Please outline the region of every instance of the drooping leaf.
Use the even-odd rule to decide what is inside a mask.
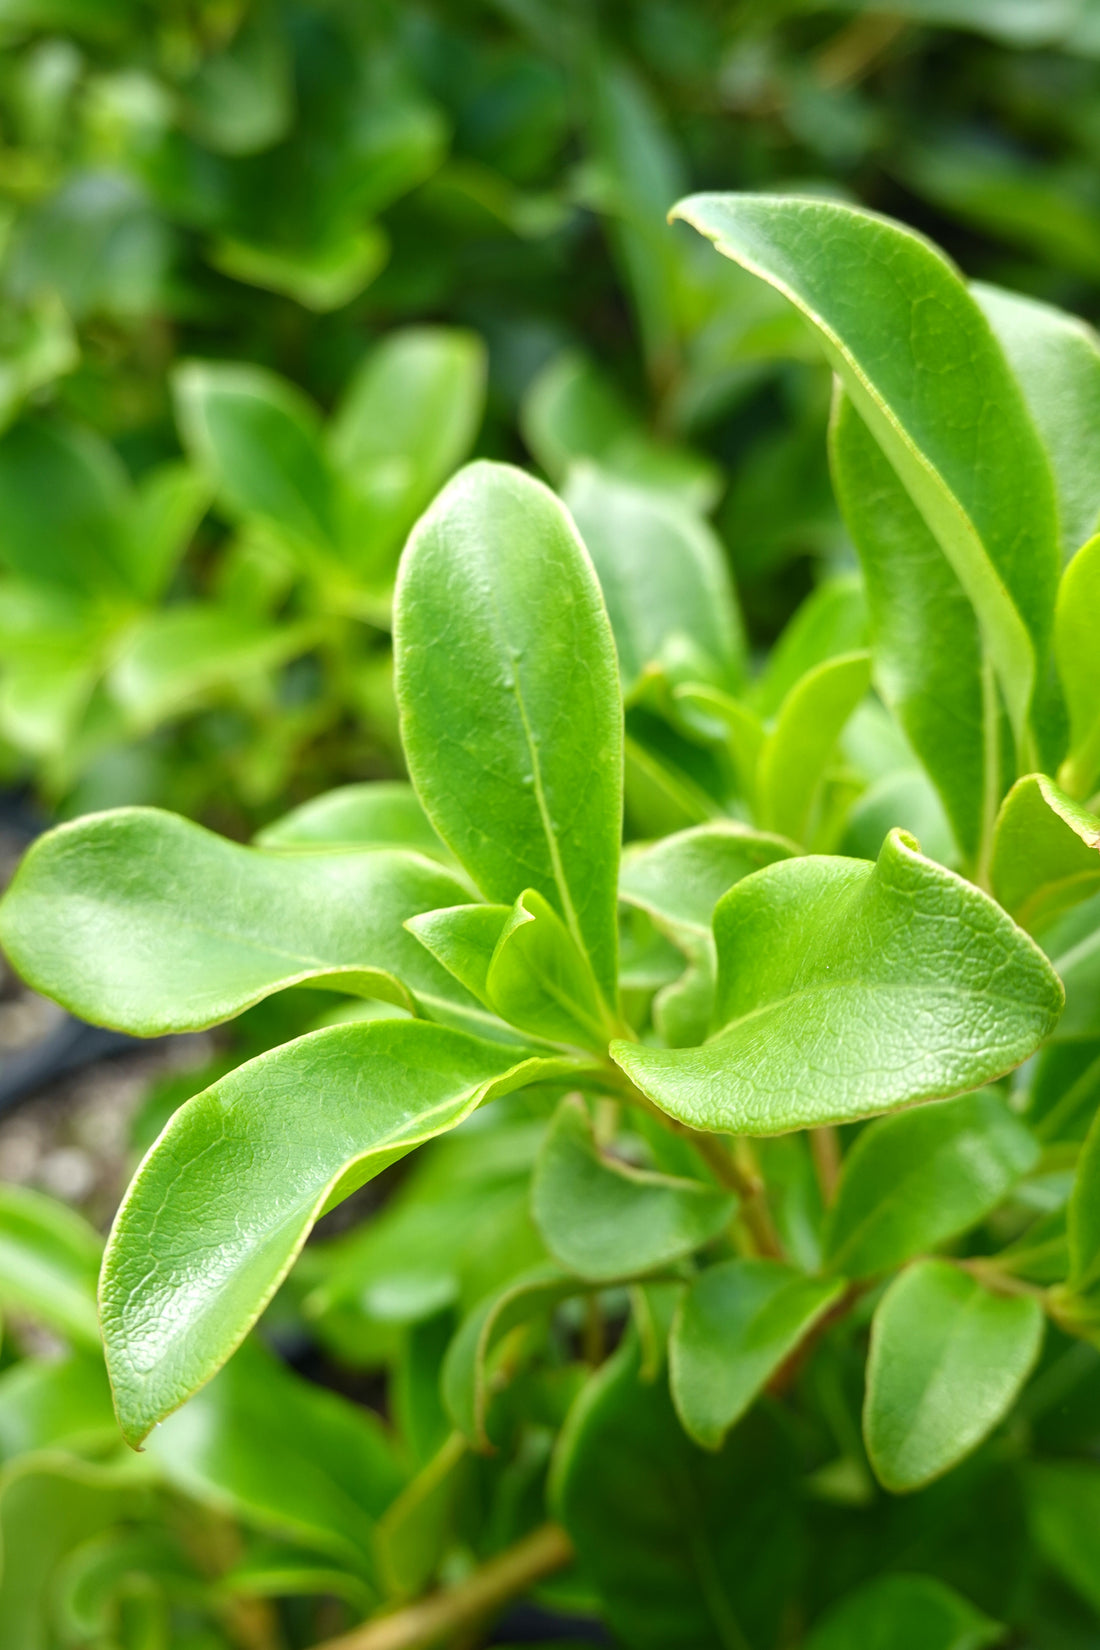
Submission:
[[[517,1051],[418,1021],[383,1020],[338,1026],[310,1034],[247,1063],[180,1107],[132,1182],[110,1237],[101,1282],[101,1316],[108,1366],[124,1436],[137,1446],[151,1427],[203,1386],[240,1343],[287,1273],[318,1216],[417,1145],[456,1125],[486,1098],[569,1069],[569,1062],[516,1058]]]
[[[777,720],[760,753],[756,791],[758,819],[762,827],[799,842],[805,841],[825,770],[843,728],[870,685],[870,660],[866,652],[835,656],[816,667],[794,685],[780,707]]]
[[[875,863],[812,856],[773,864],[734,887],[719,903],[713,920],[719,967],[714,1036],[699,1049],[661,1050],[615,1042],[611,1055],[652,1102],[695,1127],[761,1134],[850,1119],[967,1091],[1011,1069],[1032,1053],[1056,1023],[1062,1004],[1061,985],[1041,952],[987,896],[954,874],[924,858],[900,832],[892,832]]]
[[[930,1575],[894,1574],[874,1578],[833,1605],[814,1628],[807,1641],[807,1650],[981,1650],[1002,1640],[1005,1630],[947,1585]]]
[[[486,971],[485,990],[489,1005],[510,1024],[532,1036],[584,1047],[601,1054],[619,1027],[607,1014],[587,957],[555,910],[536,890],[528,889],[517,899],[500,933]]]
[[[401,925],[407,916],[467,897],[468,888],[439,865],[410,852],[390,849],[291,853],[241,847],[177,816],[150,809],[121,809],[61,826],[38,841],[26,856],[0,910],[0,934],[8,954],[30,981],[82,1017],[144,1035],[211,1025],[292,984],[325,982],[338,988],[411,1006],[410,991],[432,1012],[450,1013],[450,1003],[483,1024],[483,1014]]]
[[[0,1184],[0,1305],[19,1309],[50,1326],[80,1346],[98,1348],[99,1333],[95,1302],[95,1290],[102,1248],[101,1238],[83,1217],[60,1202],[30,1188]]]
[[[624,692],[631,693],[647,668],[663,660],[671,647],[688,645],[700,651],[717,680],[734,685],[744,676],[744,639],[722,545],[704,519],[676,501],[653,496],[653,492],[605,474],[592,464],[578,464],[571,470],[563,495],[593,560],[606,602],[615,638]]]
[[[1020,779],[1005,798],[998,817],[990,872],[992,889],[1000,903],[1028,932],[1038,931],[1078,903],[1100,891],[1100,819],[1072,801],[1047,776],[1036,774]]]
[[[895,223],[844,203],[819,198],[755,195],[695,195],[678,204],[676,212],[726,254],[783,292],[814,327],[831,364],[940,543],[975,608],[1019,738],[1022,734],[1051,631],[1059,555],[1056,502],[1050,466],[1018,386],[985,317],[950,264],[926,241]]]
[[[1070,752],[1059,771],[1059,783],[1072,797],[1087,798],[1100,778],[1100,659],[1096,645],[1096,614],[1100,607],[1100,533],[1079,550],[1064,573],[1059,588],[1055,619],[1055,655],[1069,715],[1070,731]]]
[[[736,1259],[706,1268],[694,1280],[681,1301],[673,1324],[669,1352],[671,1391],[678,1414],[687,1431],[700,1444],[712,1450],[720,1447],[729,1429],[742,1417],[764,1386],[845,1290],[844,1280],[808,1277],[794,1268],[768,1259]]]
[[[380,847],[409,849],[437,860],[450,858],[430,825],[412,787],[405,781],[379,781],[338,787],[309,800],[260,830],[253,841],[261,848]]]
[[[434,827],[491,900],[510,904],[529,886],[547,898],[589,957],[608,1006],[616,1002],[616,892],[622,801],[622,716],[613,638],[594,571],[565,511],[543,486],[508,466],[478,463],[458,473],[414,530],[402,559],[395,602],[395,670],[405,749],[413,781]]]
[[[969,1273],[944,1261],[927,1259],[902,1272],[883,1297],[873,1318],[864,1413],[864,1436],[870,1461],[882,1485],[897,1494],[917,1489],[945,1473],[970,1453],[1007,1414],[1037,1360],[1043,1333],[1043,1313],[1038,1301],[1028,1295],[994,1295]]]
[[[490,1381],[490,1358],[508,1331],[539,1316],[560,1301],[581,1291],[585,1286],[553,1264],[545,1264],[520,1274],[513,1282],[483,1299],[463,1322],[448,1349],[441,1373],[442,1394],[448,1411],[458,1430],[476,1447],[485,1450],[492,1448],[485,1423],[492,1391]]]
[[[730,1194],[703,1182],[633,1168],[599,1151],[582,1099],[567,1096],[560,1104],[537,1159],[531,1190],[533,1217],[552,1257],[571,1272],[596,1282],[643,1274],[688,1255],[718,1235],[731,1219],[736,1201]]]
[[[866,1129],[846,1155],[837,1195],[828,1217],[825,1243],[828,1265],[850,1277],[859,1278],[883,1272],[966,1231],[988,1215],[1038,1160],[1039,1147],[1027,1128],[1011,1114],[1000,1097],[989,1090],[881,1119]]]
[[[835,492],[863,567],[871,627],[875,680],[942,799],[960,849],[971,861],[977,860],[1000,786],[995,757],[996,722],[983,679],[983,649],[975,613],[954,569],[881,448],[846,394],[836,397],[830,431],[830,456]]]

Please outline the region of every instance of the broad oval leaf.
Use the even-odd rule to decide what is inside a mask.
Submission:
[[[51,831],[30,848],[0,908],[0,936],[11,959],[30,982],[85,1019],[142,1035],[193,1029],[218,1023],[291,984],[318,983],[411,1006],[410,990],[428,1012],[467,1014],[487,1026],[487,1017],[401,925],[408,916],[466,897],[468,888],[440,865],[400,850],[322,851],[308,855],[244,848],[179,817],[153,809],[131,808],[87,817]]]
[[[771,1259],[736,1259],[706,1268],[696,1277],[682,1299],[673,1324],[669,1348],[671,1390],[676,1409],[687,1431],[701,1445],[716,1450],[769,1380],[845,1290],[844,1280],[813,1278]]]
[[[1020,1177],[1034,1168],[1040,1154],[1037,1141],[994,1092],[983,1091],[951,1101],[927,1106],[882,1119],[865,1129],[846,1156],[837,1195],[826,1222],[825,1249],[829,1266],[855,1279],[889,1270],[977,1224],[999,1204]]]
[[[1034,1297],[995,1295],[962,1269],[944,1261],[928,1259],[901,1273],[881,1300],[872,1323],[863,1424],[868,1455],[879,1482],[896,1494],[916,1490],[948,1471],[972,1451],[1007,1414],[1035,1364],[1043,1335],[1043,1311]]]
[[[986,318],[949,262],[923,238],[887,219],[836,200],[766,195],[695,195],[679,203],[674,212],[713,241],[718,250],[785,293],[817,331],[827,357],[946,553],[978,614],[1018,736],[1022,734],[1050,634],[1059,561],[1057,508],[1051,469],[1021,392]]]
[[[152,1427],[204,1385],[239,1344],[283,1280],[318,1216],[414,1147],[457,1124],[486,1098],[570,1069],[570,1062],[522,1058],[522,1052],[419,1021],[382,1020],[317,1031],[245,1064],[180,1107],[138,1171],[115,1221],[104,1261],[99,1297],[105,1349],[120,1424],[127,1441],[137,1446]]]
[[[736,885],[717,906],[713,923],[718,957],[717,1033],[698,1049],[657,1050],[615,1041],[610,1054],[649,1099],[694,1127],[764,1135],[829,1122],[840,1122],[966,1091],[1010,1071],[1036,1049],[1056,1023],[1063,1004],[1062,986],[1041,951],[989,898],[958,876],[922,856],[911,840],[894,830],[874,863],[815,856],[777,863]]]
[[[1003,802],[997,823],[990,872],[992,889],[998,900],[1022,927],[1033,933],[1082,901],[1100,892],[1100,819],[1072,801],[1046,775],[1036,774],[1019,779]]]
[[[733,685],[744,677],[744,638],[722,544],[703,518],[677,502],[603,473],[591,464],[573,467],[563,494],[593,560],[605,598],[615,638],[624,691],[629,694],[648,667],[662,661],[669,646],[686,641],[703,654],[717,680]]]
[[[806,1642],[806,1650],[979,1650],[1002,1641],[1005,1630],[954,1590],[930,1575],[893,1574],[876,1577],[838,1601],[814,1628]]]
[[[537,1158],[531,1186],[532,1213],[543,1240],[554,1259],[576,1275],[592,1281],[608,1281],[643,1274],[689,1254],[718,1235],[730,1220],[737,1204],[732,1195],[706,1183],[638,1169],[604,1155],[598,1149],[583,1101],[577,1096],[562,1100]]]
[[[488,899],[510,904],[529,886],[546,897],[588,955],[609,1008],[616,1002],[616,890],[622,811],[622,710],[613,638],[595,573],[567,512],[544,486],[509,466],[484,462],[465,467],[447,486],[412,533],[401,562],[396,592],[394,633],[396,684],[410,774],[432,823]]]
[[[432,858],[449,859],[449,855],[433,830],[412,787],[405,781],[378,781],[337,787],[305,802],[257,832],[255,845],[266,848],[382,847],[411,849]]]
[[[1059,589],[1055,620],[1055,655],[1069,715],[1070,729],[1070,752],[1058,772],[1059,782],[1073,797],[1088,798],[1100,777],[1100,651],[1096,646],[1097,614],[1100,610],[1100,533],[1079,550],[1064,573]]]

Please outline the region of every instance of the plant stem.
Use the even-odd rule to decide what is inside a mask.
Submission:
[[[831,1125],[825,1125],[809,1130],[811,1154],[824,1208],[829,1209],[834,1199],[841,1169],[841,1157],[837,1129]]]
[[[537,1582],[568,1564],[575,1554],[567,1533],[557,1524],[547,1523],[481,1567],[462,1583],[429,1596],[320,1645],[316,1650],[424,1650],[446,1636],[454,1635],[497,1612],[510,1598],[528,1591]]]

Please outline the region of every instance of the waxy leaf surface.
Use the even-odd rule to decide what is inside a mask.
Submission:
[[[1036,774],[1021,778],[1006,797],[998,818],[991,865],[991,885],[998,900],[1021,926],[1034,933],[1078,903],[1100,892],[1100,818],[1072,801],[1047,776]]]
[[[761,749],[756,787],[758,819],[764,828],[800,842],[806,841],[820,784],[840,733],[870,685],[870,660],[866,652],[835,656],[812,669],[794,685],[780,707],[776,724]]]
[[[555,908],[589,958],[609,1007],[615,1003],[617,955],[616,892],[622,810],[622,708],[613,638],[595,572],[567,512],[545,487],[509,466],[479,462],[464,469],[449,483],[413,532],[401,561],[395,603],[395,669],[404,743],[411,776],[432,824],[489,899],[509,904],[531,886]]]
[[[553,907],[535,890],[526,890],[515,903],[501,931],[487,968],[485,990],[489,1005],[511,1025],[532,1036],[603,1052],[617,1028],[606,1013],[587,958]]]
[[[101,1315],[108,1366],[123,1434],[133,1444],[209,1379],[232,1352],[276,1291],[319,1215],[420,1143],[454,1126],[487,1097],[570,1069],[567,1061],[516,1060],[516,1051],[418,1021],[387,1020],[339,1026],[317,1032],[249,1061],[178,1110],[133,1180],[109,1240],[100,1287]]]
[[[1060,983],[1041,952],[990,899],[962,879],[925,858],[896,830],[885,842],[877,863],[812,856],[774,864],[739,883],[720,902],[713,917],[718,963],[715,1035],[698,1049],[657,1050],[615,1041],[611,1055],[643,1092],[662,1109],[695,1127],[763,1135],[888,1111],[919,1100],[949,1097],[999,1076],[1024,1060],[1054,1027],[1063,1003]]]
[[[884,1487],[897,1493],[915,1490],[952,1468],[976,1447],[1007,1414],[1037,1360],[1043,1332],[1043,1311],[1034,1297],[995,1295],[967,1272],[942,1260],[925,1260],[899,1275],[879,1304],[872,1325],[864,1417],[864,1437],[873,1469]]]
[[[402,781],[379,781],[339,787],[307,801],[262,829],[255,837],[256,846],[269,848],[382,847],[411,849],[434,858],[450,858],[428,821],[411,785]]]
[[[1069,715],[1070,731],[1070,752],[1059,771],[1059,783],[1075,797],[1087,798],[1100,779],[1100,650],[1097,646],[1097,615],[1100,611],[1100,533],[1079,550],[1064,573],[1059,589],[1055,620],[1055,655]]]

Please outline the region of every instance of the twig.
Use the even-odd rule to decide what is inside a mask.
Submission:
[[[834,1200],[841,1169],[841,1156],[837,1129],[831,1125],[825,1125],[809,1130],[811,1154],[824,1207],[828,1209]]]
[[[462,1583],[428,1596],[411,1605],[323,1643],[316,1650],[423,1650],[493,1614],[513,1597],[523,1593],[545,1577],[566,1566],[575,1554],[567,1533],[557,1524],[548,1523],[488,1562]]]

